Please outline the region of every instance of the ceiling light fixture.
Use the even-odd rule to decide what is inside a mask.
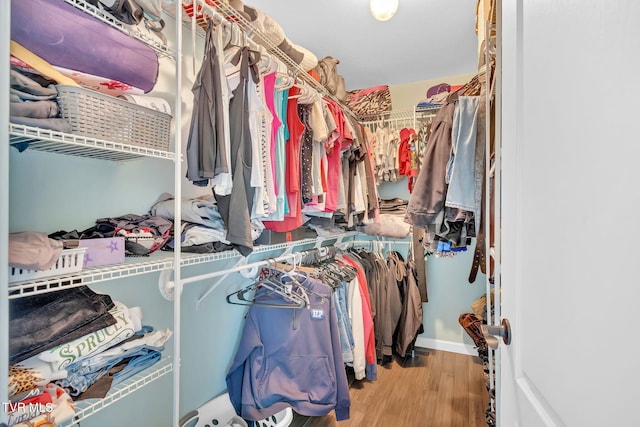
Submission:
[[[370,11],[373,17],[377,20],[382,21],[386,21],[392,18],[395,14],[397,12],[399,0],[370,0]]]

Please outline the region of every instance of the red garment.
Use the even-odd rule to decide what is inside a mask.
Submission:
[[[411,172],[411,153],[410,144],[411,134],[415,135],[415,131],[413,129],[403,128],[400,132],[400,143],[398,155],[399,163],[399,174],[402,175],[410,176]]]
[[[337,210],[339,195],[339,186],[341,182],[341,155],[342,149],[350,144],[352,140],[352,136],[345,121],[344,114],[340,106],[333,101],[326,99],[328,109],[333,117],[337,127],[338,136],[331,147],[327,147],[327,181],[325,205],[325,212],[334,212]]]
[[[289,131],[289,138],[286,144],[286,168],[285,175],[286,192],[288,200],[289,212],[282,221],[262,221],[267,229],[278,232],[287,232],[302,226],[302,210],[300,192],[301,168],[300,153],[302,137],[306,128],[300,119],[298,112],[298,105],[297,98],[291,99],[291,96],[299,95],[300,89],[294,86],[289,91],[290,98],[287,104],[287,116],[286,118]]]
[[[330,111],[334,117],[334,119],[338,128],[338,131],[341,136],[336,143],[341,141],[340,149],[346,149],[350,145],[354,138],[346,122],[345,116],[341,106],[333,100],[325,98]]]
[[[359,287],[362,299],[362,307],[364,331],[366,358],[367,364],[377,364],[375,340],[374,326],[371,309],[369,292],[365,274],[357,263],[352,259],[345,255],[341,257],[346,263],[356,268]]]

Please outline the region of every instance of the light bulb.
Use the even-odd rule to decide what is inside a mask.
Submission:
[[[398,7],[398,0],[370,0],[370,11],[373,17],[377,20],[382,21],[386,21],[390,19],[394,16],[397,11]]]

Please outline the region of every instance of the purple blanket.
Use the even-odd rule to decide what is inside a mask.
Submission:
[[[54,65],[123,82],[148,92],[152,90],[158,77],[159,63],[157,55],[154,50],[142,42],[131,37],[60,0],[11,0],[11,39]]]

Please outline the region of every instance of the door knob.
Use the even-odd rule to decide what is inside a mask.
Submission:
[[[509,321],[505,318],[503,318],[500,326],[488,325],[483,325],[481,326],[483,334],[489,346],[495,350],[498,346],[499,342],[498,337],[501,337],[505,345],[509,345],[511,341],[511,330]]]

